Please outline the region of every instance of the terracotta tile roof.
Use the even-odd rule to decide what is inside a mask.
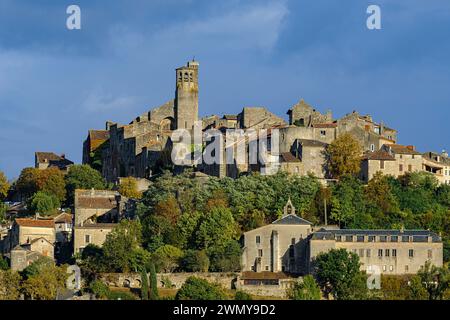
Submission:
[[[421,153],[416,151],[415,151],[413,146],[407,146],[395,144],[389,144],[388,147],[389,148],[395,153],[398,154],[408,154],[417,155],[421,155]]]
[[[109,131],[105,130],[89,130],[89,136],[91,140],[108,140],[109,138]]]
[[[285,153],[281,153],[281,161],[284,162],[301,162],[301,161],[289,152],[283,152]]]
[[[54,221],[52,220],[39,220],[22,218],[18,218],[14,220],[19,226],[28,227],[37,227],[50,228],[54,228],[55,226]]]
[[[54,222],[57,223],[71,223],[72,221],[72,214],[66,213],[62,213],[54,218]]]
[[[90,209],[88,208],[96,209],[94,208],[100,209],[98,208],[105,209],[112,209],[116,207],[117,205],[115,198],[107,197],[79,197],[77,200],[77,208],[83,208]]]
[[[378,160],[395,161],[395,157],[391,155],[387,152],[382,150],[377,150],[379,151],[372,152],[368,152],[363,156],[363,160]]]
[[[337,123],[333,123],[335,122],[331,123],[323,123],[313,124],[312,126],[316,128],[335,128],[337,127]]]

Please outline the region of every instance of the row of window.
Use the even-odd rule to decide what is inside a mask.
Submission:
[[[338,242],[354,242],[356,236],[356,242],[365,242],[366,236],[368,242],[376,242],[377,240],[380,242],[400,242],[398,241],[405,242],[426,242],[429,238],[426,236],[390,236],[384,235],[378,236],[372,235],[368,236],[360,235],[355,236],[351,235],[346,235],[344,236],[340,235],[336,235],[335,240]]]
[[[366,267],[367,272],[368,271],[372,271],[373,267],[373,266],[370,265]],[[387,265],[383,265],[382,268],[383,272],[386,272],[388,268],[387,268],[388,266]],[[389,271],[392,272],[394,271],[394,266],[392,265],[389,266]],[[409,272],[409,266],[407,265],[405,265],[405,272]]]
[[[397,249],[378,249],[378,256],[379,258],[386,257],[397,257]],[[353,253],[357,254],[361,258],[366,257],[370,258],[371,256],[371,249],[353,249]],[[409,249],[408,252],[408,257],[410,258],[414,258],[415,254],[415,253],[414,249]],[[428,257],[428,259],[432,259],[433,257],[433,253],[431,249],[429,249],[427,253]]]
[[[256,244],[261,244],[261,238],[260,236],[256,236]],[[296,238],[291,238],[291,245],[295,245],[296,241]],[[300,237],[299,236],[298,241],[302,241],[303,240],[303,236],[301,234]]]

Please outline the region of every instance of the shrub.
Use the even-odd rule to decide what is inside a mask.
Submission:
[[[225,300],[226,296],[222,288],[218,285],[209,283],[208,281],[195,277],[189,277],[179,290],[176,295],[176,300]]]

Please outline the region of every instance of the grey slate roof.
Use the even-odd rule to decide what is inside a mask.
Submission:
[[[329,230],[321,229],[313,234],[312,239],[315,240],[333,240],[337,236],[399,236],[397,237],[406,236],[413,236],[413,242],[427,242],[427,237],[431,236],[433,242],[441,242],[441,238],[435,233],[430,231],[424,230],[369,230],[351,229],[347,229]]]
[[[289,214],[273,222],[272,224],[283,225],[312,225],[312,223],[294,214]]]

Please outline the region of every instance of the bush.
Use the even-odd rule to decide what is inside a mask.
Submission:
[[[157,270],[168,273],[172,272],[179,267],[180,261],[183,256],[183,251],[176,247],[169,245],[164,245],[156,250],[153,255],[156,267]]]
[[[319,287],[314,279],[311,275],[308,275],[303,278],[303,280],[298,282],[294,284],[293,288],[290,289],[288,293],[289,298],[295,300],[320,300],[321,296],[321,292]]]
[[[51,194],[41,191],[37,191],[30,200],[28,206],[31,211],[35,213],[39,213],[43,215],[47,215],[55,213],[57,208],[61,205],[57,197]]]
[[[99,280],[92,281],[89,287],[90,291],[94,294],[96,298],[101,299],[107,299],[110,293],[110,291],[107,285],[103,282]]]
[[[253,300],[251,295],[243,291],[237,291],[235,294],[235,298],[233,299],[238,300]]]
[[[195,277],[189,277],[177,293],[175,299],[178,300],[225,300],[226,296],[222,288],[218,285],[209,283],[208,281]]]

